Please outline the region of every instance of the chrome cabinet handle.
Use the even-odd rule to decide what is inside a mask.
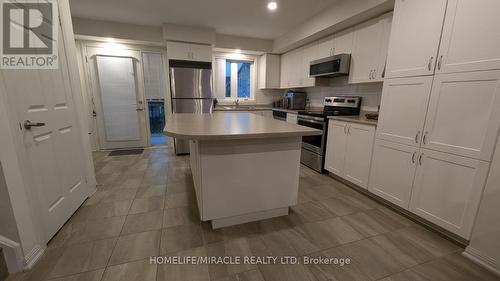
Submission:
[[[415,159],[417,152],[414,152],[412,155],[412,163],[414,164],[415,163]]]
[[[441,70],[443,56],[441,55],[438,62],[438,70]]]
[[[419,163],[420,167],[422,164],[422,159],[424,154],[422,152],[419,157],[419,161],[418,159]]]
[[[45,123],[39,122],[32,123],[30,120],[25,120],[27,121],[24,121],[23,125],[25,129],[29,130],[33,127],[41,127],[46,125]]]
[[[421,131],[418,131],[415,137],[415,144],[416,142],[418,145],[419,140],[418,142]]]
[[[428,132],[425,132],[424,137],[423,135],[423,140],[422,140],[424,144],[427,144],[427,138]]]
[[[429,58],[428,66],[428,70],[431,71],[431,68],[434,57],[432,55],[430,59]]]

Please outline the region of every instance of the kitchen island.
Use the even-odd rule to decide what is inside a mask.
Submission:
[[[190,162],[201,221],[211,221],[213,228],[217,228],[280,216],[287,215],[289,206],[297,204],[302,136],[319,135],[322,131],[249,113],[239,112],[222,112],[210,114],[174,114],[168,118],[164,132],[171,137],[190,140]]]

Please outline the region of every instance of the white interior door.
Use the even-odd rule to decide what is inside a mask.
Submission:
[[[417,170],[410,206],[410,211],[466,239],[470,237],[472,227],[479,204],[487,175],[489,166],[488,162],[476,160],[445,153],[423,149]]]
[[[23,158],[26,165],[22,170],[23,175],[33,190],[33,195],[43,234],[42,241],[47,242],[57,232],[89,195],[90,189],[87,184],[84,151],[72,91],[70,84],[70,77],[62,35],[63,31],[59,29],[58,48],[59,68],[52,70],[1,70],[10,105],[16,112],[23,138],[23,143],[19,146],[24,148]],[[27,120],[36,123],[34,127],[28,128],[22,126]]]
[[[108,48],[98,48],[90,47],[86,50],[89,61],[94,99],[96,103],[98,132],[99,136],[100,149],[121,149],[147,146],[149,137],[147,119],[144,98],[144,83],[143,76],[141,64],[141,55],[139,51],[129,50],[115,50]]]

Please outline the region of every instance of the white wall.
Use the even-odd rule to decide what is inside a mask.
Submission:
[[[340,77],[336,78],[330,79],[328,86],[322,86],[303,89],[307,92],[311,107],[322,107],[324,98],[328,96],[360,96],[363,98],[362,103],[362,110],[369,111],[377,111],[379,105],[381,100],[383,82],[381,83],[347,84],[347,77]]]
[[[272,51],[273,45],[273,41],[271,40],[254,38],[237,36],[220,34],[216,34],[216,42],[215,47],[218,48],[237,49],[253,51],[259,51],[268,53]]]
[[[497,143],[496,150],[494,155],[486,185],[473,230],[471,238],[470,244],[466,249],[466,254],[468,254],[484,265],[488,266],[498,274],[500,274],[500,138]]]

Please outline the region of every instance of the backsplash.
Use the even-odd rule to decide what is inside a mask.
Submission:
[[[309,101],[309,105],[312,107],[322,107],[324,98],[328,96],[360,96],[363,98],[362,103],[362,110],[367,111],[377,111],[379,105],[380,105],[383,83],[348,84],[348,77],[340,77],[338,78],[330,79],[328,86],[310,88],[304,89],[307,93]]]

